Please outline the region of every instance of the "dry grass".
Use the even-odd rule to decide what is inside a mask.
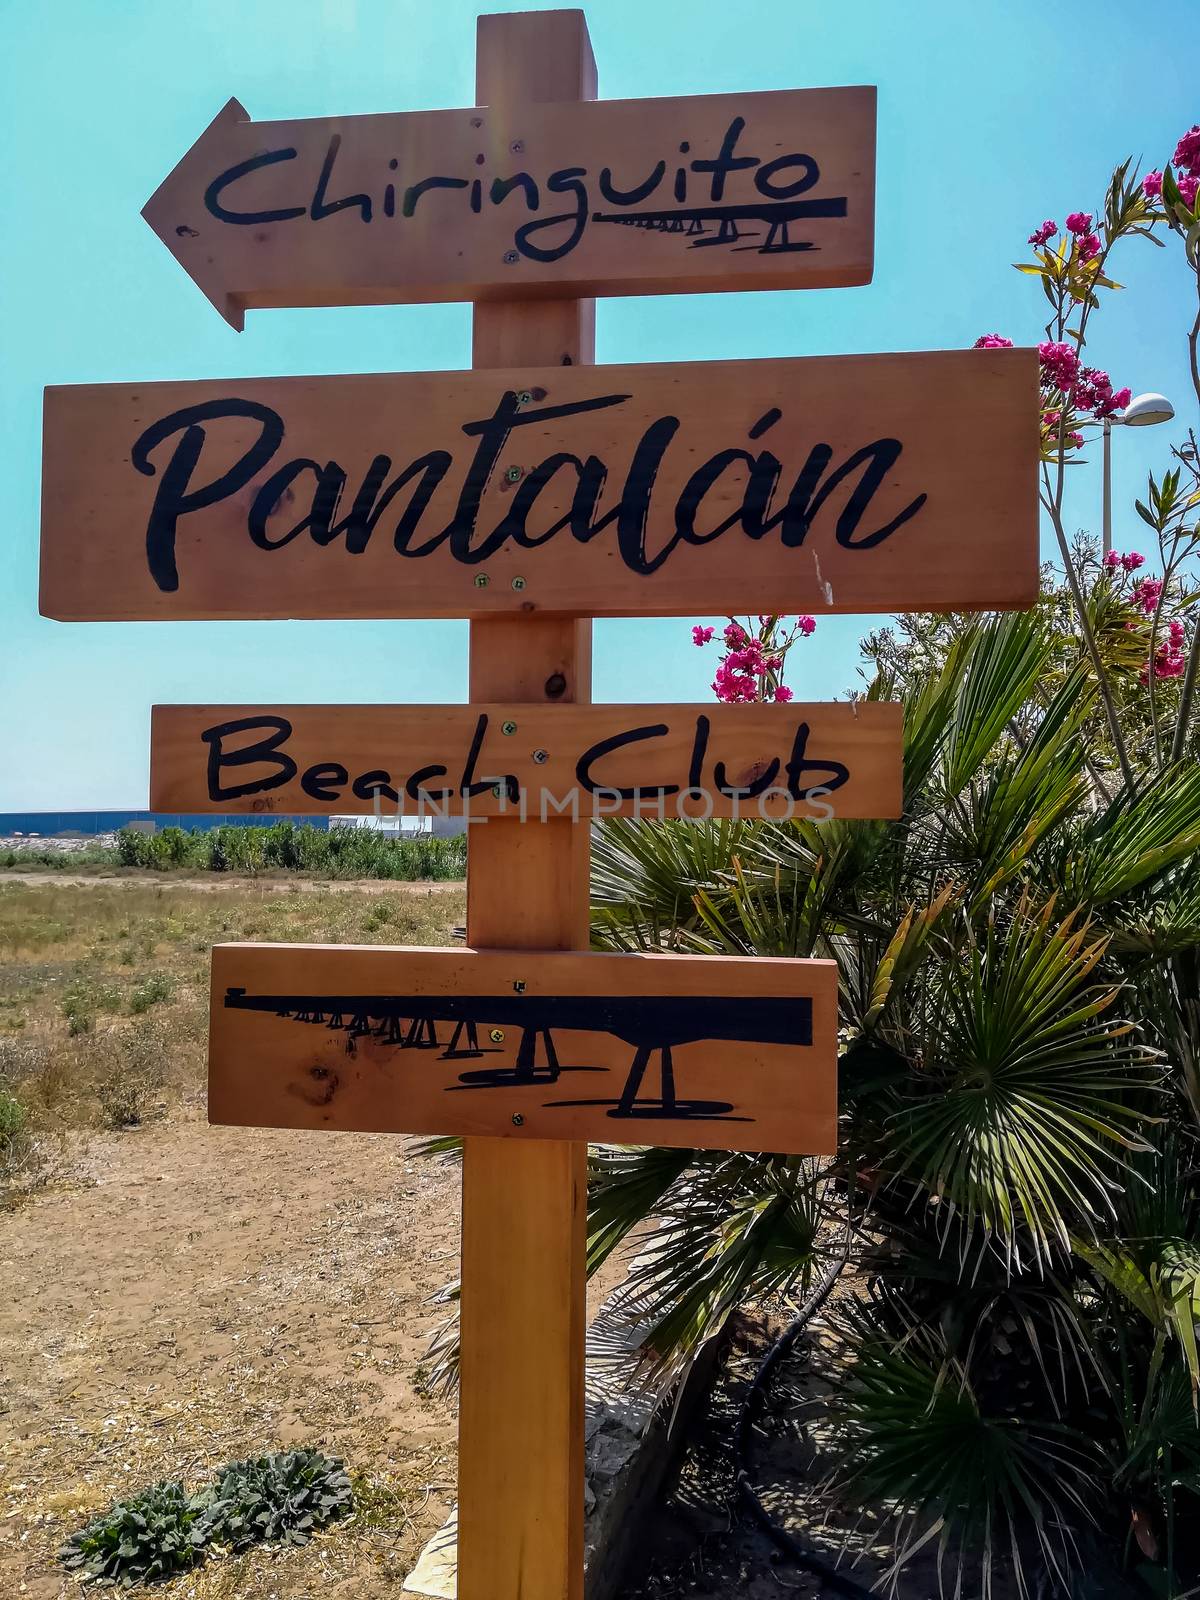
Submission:
[[[174,1581],[163,1594],[205,1600],[304,1600],[320,1592],[346,1600],[391,1595],[448,1507],[454,1474],[453,1412],[425,1386],[427,1338],[446,1313],[430,1299],[453,1273],[457,1248],[457,1174],[415,1159],[405,1139],[209,1128],[203,1118],[203,1063],[210,944],[224,939],[446,944],[466,911],[461,886],[341,886],[0,880],[0,1196],[0,1253],[6,1292],[0,1299],[0,1594],[50,1600],[77,1592],[56,1567],[56,1546],[106,1504],[167,1475],[197,1482],[236,1457],[308,1442],[345,1456],[359,1495],[354,1516],[300,1550],[256,1550]]]
[[[162,1117],[174,1103],[201,1089],[207,1011],[208,955],[212,943],[233,940],[440,944],[464,915],[463,893],[459,888],[363,886],[357,893],[275,885],[233,884],[214,888],[130,880],[89,884],[0,880],[0,1193],[24,1194],[38,1175],[53,1170],[56,1142],[70,1130],[135,1127]],[[6,1112],[19,1126],[16,1137],[5,1141]]]

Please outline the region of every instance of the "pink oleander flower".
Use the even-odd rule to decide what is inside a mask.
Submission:
[[[997,333],[988,333],[977,338],[973,345],[974,349],[1003,349],[1013,348],[1013,341]]]
[[[1043,424],[1049,431],[1053,431],[1057,429],[1061,420],[1061,411],[1057,409],[1049,409],[1043,413]]]
[[[1185,170],[1190,175],[1200,177],[1200,125],[1194,125],[1178,141],[1173,158],[1174,165]]]
[[[1041,224],[1028,238],[1028,242],[1036,247],[1042,247],[1057,234],[1058,230],[1056,223],[1048,219]]]
[[[1168,625],[1168,632],[1169,642],[1177,648],[1182,645],[1186,637],[1186,627],[1179,619],[1173,619]]]
[[[713,639],[715,631],[713,627],[696,625],[692,629],[692,638],[695,646],[703,646],[707,644]]]
[[[816,625],[816,621],[811,615],[800,615],[797,619],[797,629],[800,634],[806,637],[810,636],[815,631]]]
[[[1186,659],[1183,654],[1164,644],[1155,654],[1154,663],[1154,676],[1160,679],[1169,679],[1182,676],[1186,665]]]
[[[1145,557],[1140,553],[1135,551],[1122,554],[1119,558],[1120,564],[1125,572],[1133,572],[1145,564]]]
[[[749,641],[745,648],[729,652],[724,664],[733,672],[739,674],[763,674],[766,670],[761,651],[761,646],[757,640]]]
[[[1079,413],[1092,414],[1098,421],[1128,406],[1131,395],[1128,387],[1115,392],[1108,374],[1099,369],[1082,368],[1076,381],[1072,395],[1073,404]]]
[[[1153,170],[1146,173],[1142,180],[1142,190],[1146,199],[1153,200],[1161,197],[1163,180],[1163,173],[1159,170]]]
[[[1043,378],[1061,392],[1069,392],[1080,370],[1079,358],[1073,348],[1064,342],[1043,341],[1038,346]]]
[[[1110,550],[1104,554],[1102,562],[1103,567],[1107,569],[1112,570],[1124,564],[1124,557],[1114,550]]]
[[[740,624],[731,620],[724,629],[722,636],[726,645],[732,648],[742,645],[746,642],[748,636]]]
[[[1066,228],[1072,233],[1078,236],[1087,234],[1091,231],[1093,222],[1092,213],[1075,212],[1068,215],[1066,219]]]
[[[1132,601],[1148,616],[1153,615],[1157,608],[1163,587],[1163,580],[1148,577],[1135,581],[1132,591]]]
[[[1081,433],[1073,431],[1066,435],[1066,441],[1076,448],[1082,447],[1085,442],[1084,437]]]
[[[732,671],[726,662],[718,667],[712,686],[713,690],[719,700],[725,703],[743,703],[754,702],[757,698],[757,682],[755,678]]]
[[[793,697],[793,691],[785,685],[780,685],[775,688],[773,698],[776,703],[786,703],[792,701]]]
[[[1095,233],[1089,233],[1079,238],[1077,246],[1077,254],[1082,261],[1087,262],[1092,260],[1099,255],[1101,248],[1101,241]]]
[[[1200,186],[1200,175],[1188,175],[1180,173],[1177,177],[1177,186],[1184,205],[1190,210],[1194,209],[1198,190]]]

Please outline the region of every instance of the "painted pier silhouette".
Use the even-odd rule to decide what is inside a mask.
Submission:
[[[842,196],[821,199],[687,206],[630,212],[593,212],[592,222],[611,223],[679,235],[690,240],[690,248],[721,246],[756,249],[759,254],[788,253],[816,248],[811,242],[791,239],[788,230],[789,223],[822,218],[844,218],[847,214],[847,198]],[[755,223],[767,225],[766,239],[759,245],[739,245],[743,237],[756,238],[757,234],[743,234],[746,226]],[[709,232],[705,223],[716,223],[716,232]]]
[[[476,1059],[493,1052],[479,1043],[479,1028],[520,1028],[521,1036],[512,1065],[462,1071],[447,1092],[556,1084],[566,1072],[607,1072],[603,1066],[561,1064],[554,1031],[604,1032],[631,1046],[634,1053],[621,1094],[614,1099],[547,1100],[546,1107],[603,1106],[611,1118],[753,1120],[736,1116],[733,1102],[682,1097],[677,1093],[672,1050],[701,1040],[800,1046],[812,1044],[812,1003],[810,997],[668,996],[548,996],[513,994],[335,995],[250,994],[243,988],[229,987],[223,1000],[226,1008],[258,1011],[347,1035],[349,1049],[359,1039],[371,1039],[395,1049],[441,1050],[440,1060]],[[658,1094],[643,1093],[653,1056],[658,1055]],[[454,1028],[444,1046],[438,1038],[438,1026]],[[543,1060],[537,1061],[540,1040]]]

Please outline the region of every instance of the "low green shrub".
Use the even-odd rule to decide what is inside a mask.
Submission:
[[[129,998],[129,1010],[133,1015],[142,1015],[158,1003],[168,1000],[173,992],[173,986],[170,978],[163,972],[151,972],[144,981],[133,989]]]
[[[353,1500],[351,1484],[342,1462],[318,1451],[301,1449],[233,1462],[224,1469],[210,1493],[210,1504],[204,1514],[208,1540],[239,1552],[256,1543],[277,1542],[300,1544],[307,1542],[313,1531],[349,1511]]]
[[[353,1490],[342,1460],[302,1448],[229,1463],[206,1488],[189,1495],[178,1479],[159,1482],[127,1501],[119,1501],[61,1545],[59,1559],[64,1568],[94,1583],[127,1588],[168,1578],[196,1567],[212,1549],[240,1552],[259,1542],[306,1543],[312,1532],[346,1513],[353,1507]]]
[[[9,1090],[0,1087],[0,1170],[8,1166],[19,1153],[27,1137],[27,1116],[24,1106]]]
[[[118,833],[116,851],[121,865],[147,870],[166,871],[183,867],[201,871],[229,872],[252,876],[265,871],[294,871],[333,878],[373,878],[396,881],[455,880],[466,875],[466,837],[441,838],[426,835],[399,837],[359,828],[324,829],[285,821],[264,826],[231,824],[204,831],[186,832],[168,827],[153,835],[129,828]]]
[[[385,900],[373,904],[368,908],[363,918],[363,927],[365,931],[375,932],[385,927],[394,920],[395,908]]]
[[[201,1520],[203,1506],[197,1497],[189,1497],[178,1479],[158,1482],[129,1500],[115,1502],[106,1512],[68,1539],[58,1553],[65,1570],[80,1574],[85,1580],[126,1588],[166,1579],[193,1568],[203,1559],[206,1530]]]
[[[98,1014],[104,1012],[114,1012],[120,1009],[121,997],[119,989],[113,985],[99,983],[87,977],[82,977],[75,980],[67,989],[61,1003],[63,1013],[68,1023],[68,1032],[72,1037],[91,1032]]]

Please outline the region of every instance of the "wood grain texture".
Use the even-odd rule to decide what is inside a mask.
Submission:
[[[556,816],[787,816],[896,818],[902,810],[903,707],[875,702],[768,705],[528,705],[512,700],[484,705],[374,706],[158,706],[152,712],[150,805],[155,811],[259,814],[521,816],[537,820]]]
[[[237,100],[229,101],[147,203],[143,215],[172,254],[234,328],[251,308],[840,286],[869,283],[873,264],[876,92],[859,87],[583,103],[542,103],[500,89],[489,105],[475,108],[283,121],[252,121]],[[691,166],[718,158],[731,133],[735,170]],[[221,182],[244,162],[262,164]],[[421,189],[432,176],[449,182]]]
[[[41,612],[65,620],[709,614],[713,612],[872,612],[1029,607],[1037,595],[1037,363],[1034,351],[999,350],[593,368],[561,364],[571,345],[568,302],[521,308],[537,316],[543,339],[521,362],[514,326],[492,307],[491,371],[48,388],[45,398]]]
[[[209,1096],[210,1120],[231,1125],[478,1136],[524,1142],[544,1139],[832,1154],[836,1142],[837,969],[832,961],[557,952],[231,944],[213,950]]]
[[[460,1323],[458,1600],[583,1600],[587,1149],[579,1142],[469,1137],[464,1141]],[[502,819],[468,835],[467,935],[475,945],[586,949],[589,941],[590,830],[562,818],[529,824]],[[515,614],[476,619],[470,627],[469,694],[472,699],[584,704],[591,699],[592,626],[590,620]],[[501,108],[545,101],[594,100],[597,91],[595,63],[582,10],[478,18],[476,99]],[[594,301],[562,299],[528,304],[475,305],[472,358],[476,369],[526,363],[562,369],[594,362]]]

